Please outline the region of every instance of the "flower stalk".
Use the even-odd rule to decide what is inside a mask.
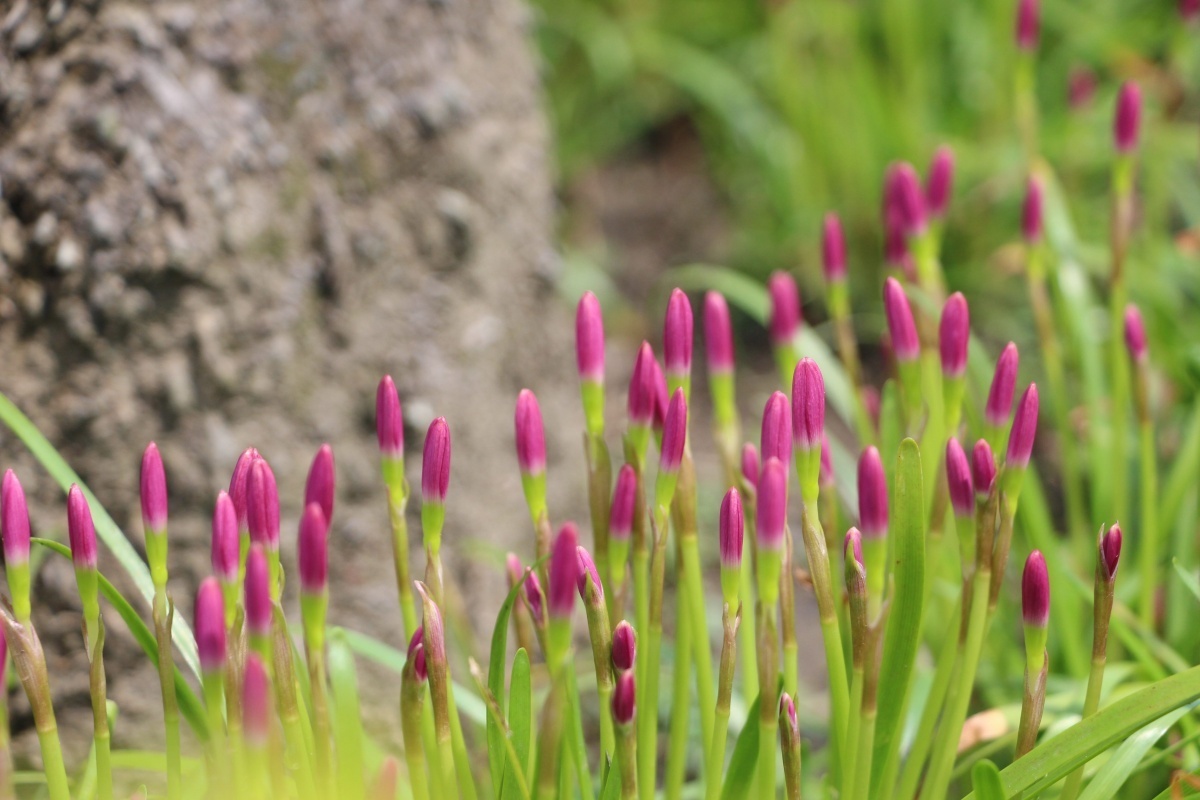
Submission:
[[[393,561],[404,629],[409,636],[416,629],[417,621],[408,557],[408,532],[406,514],[410,488],[405,477],[404,458],[403,417],[397,390],[391,376],[385,375],[381,380],[376,393],[376,428],[381,460],[381,469],[388,505]]]

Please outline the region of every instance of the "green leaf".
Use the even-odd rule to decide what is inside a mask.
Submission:
[[[530,756],[532,749],[532,696],[530,660],[524,648],[519,648],[515,654],[509,690],[509,701],[508,718],[509,732],[522,770],[525,775],[532,775],[533,765]],[[506,759],[502,795],[503,800],[515,800],[521,796],[519,787],[513,775],[512,766]]]
[[[329,674],[333,697],[332,709],[334,742],[337,754],[336,786],[340,797],[362,797],[365,791],[364,739],[360,707],[360,697],[354,656],[344,631],[334,628],[329,638]]]
[[[599,800],[619,800],[621,791],[621,780],[619,770],[614,768],[611,759],[605,757],[605,777],[600,795]]]
[[[972,780],[975,793],[980,800],[1007,800],[1002,784],[999,770],[994,763],[985,759],[976,763],[972,771]]]
[[[887,690],[880,692],[876,732],[873,783],[882,779],[882,771],[892,748],[898,746],[898,732],[909,694],[912,673],[921,636],[925,588],[925,537],[923,477],[920,452],[914,440],[907,438],[900,444],[895,473],[895,511],[892,524],[894,592],[885,632],[879,682]]]
[[[721,794],[721,800],[740,800],[747,796],[753,782],[758,758],[760,728],[759,723],[761,695],[754,700],[747,712],[746,723],[738,737],[727,771]]]
[[[1156,682],[1113,703],[1059,735],[1041,743],[1030,752],[1000,773],[1007,796],[1019,794],[1033,796],[1057,782],[1078,767],[1157,719],[1200,698],[1200,665]]]
[[[153,664],[158,664],[158,649],[155,635],[132,606],[103,574],[98,571],[99,587],[101,593],[122,619],[133,636]],[[209,735],[204,708],[177,666],[175,672],[175,692],[180,711],[194,733],[201,741],[208,741]],[[34,537],[30,541],[70,560],[71,554],[67,546],[55,541]],[[180,616],[175,614],[175,622],[179,622]]]
[[[1200,582],[1194,574],[1187,570],[1179,564],[1177,559],[1173,558],[1172,565],[1182,585],[1187,588],[1197,601],[1200,601]]]
[[[1196,707],[1194,702],[1163,716],[1124,741],[1107,762],[1099,770],[1080,796],[1078,800],[1105,800],[1116,796],[1117,791],[1123,786],[1155,743],[1184,715]]]

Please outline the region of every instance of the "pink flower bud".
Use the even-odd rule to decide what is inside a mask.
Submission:
[[[785,723],[789,729],[789,733],[793,741],[798,741],[800,734],[800,730],[797,710],[793,698],[786,692],[782,692],[780,701],[781,721]]]
[[[913,272],[913,264],[906,237],[898,216],[885,218],[885,261],[889,267],[902,270],[907,276]]]
[[[865,538],[879,538],[885,536],[887,532],[889,515],[888,502],[888,489],[884,469],[879,452],[874,446],[868,446],[859,458],[857,474],[860,529]]]
[[[1114,137],[1116,149],[1119,153],[1126,154],[1137,148],[1139,139],[1142,108],[1142,100],[1140,88],[1136,82],[1128,81],[1122,85],[1119,93],[1114,120]]]
[[[833,283],[844,280],[846,276],[846,248],[844,235],[840,220],[837,214],[831,212],[825,215],[823,225],[822,248],[822,255],[825,278],[829,283]]]
[[[835,482],[834,468],[831,449],[828,436],[823,433],[820,466],[819,486],[823,489],[833,487]]]
[[[970,463],[960,443],[954,437],[947,441],[945,458],[947,478],[950,498],[956,515],[961,517],[968,516],[973,512],[975,504],[975,492]]]
[[[238,525],[240,530],[248,530],[248,508],[247,503],[248,483],[250,468],[255,461],[259,459],[260,455],[256,449],[252,447],[242,452],[237,461],[231,477],[228,493],[236,511]]]
[[[237,579],[240,559],[240,548],[237,516],[232,500],[226,492],[220,491],[214,508],[212,526],[211,555],[212,569],[217,578],[223,582],[230,583]]]
[[[30,546],[30,524],[25,495],[22,487],[14,472],[10,469],[5,472],[0,490],[0,512],[4,553],[6,562],[14,564],[24,564],[28,562]]]
[[[652,359],[650,367],[654,392],[653,421],[653,426],[655,430],[661,433],[665,424],[666,416],[669,404],[668,389],[662,367],[657,359]]]
[[[438,605],[431,597],[427,586],[422,581],[416,581],[414,585],[422,600],[423,607],[422,634],[423,651],[428,668],[445,676],[447,668],[447,655],[444,622],[441,610]]]
[[[760,472],[760,458],[758,450],[754,444],[749,442],[743,445],[741,462],[743,478],[752,489],[757,486],[758,479]]]
[[[943,375],[948,378],[959,378],[964,374],[967,365],[970,328],[969,308],[964,296],[960,292],[956,292],[948,298],[943,307],[939,327],[939,350]]]
[[[618,473],[611,506],[610,517],[610,534],[612,538],[619,540],[626,540],[631,536],[636,508],[637,482],[637,473],[631,465],[625,463]]]
[[[985,439],[979,439],[975,444],[972,451],[971,468],[972,479],[978,500],[983,500],[991,493],[997,474],[996,462],[990,446]]]
[[[775,458],[779,459],[787,470],[791,463],[793,440],[791,423],[792,419],[787,397],[783,392],[775,391],[769,398],[764,409],[761,428],[760,451],[764,460]]]
[[[1015,39],[1018,48],[1025,52],[1031,52],[1036,48],[1039,36],[1039,0],[1019,0],[1017,11],[1015,29]]]
[[[814,360],[810,358],[803,358],[797,365],[793,374],[792,391],[792,428],[795,444],[801,450],[810,450],[820,446],[824,433],[825,403],[825,388],[822,372]]]
[[[779,551],[783,548],[787,513],[787,487],[788,473],[782,462],[777,458],[772,457],[765,461],[758,484],[757,513],[757,535],[759,547],[766,550]]]
[[[944,217],[947,210],[953,186],[954,169],[955,165],[953,152],[948,145],[942,145],[936,150],[931,164],[926,187],[926,199],[929,215],[935,219],[940,219]]]
[[[424,682],[428,676],[428,669],[424,647],[424,631],[423,626],[417,626],[408,645],[406,658],[413,664],[414,675],[418,682]]]
[[[597,596],[602,604],[604,600],[603,586],[597,568],[591,555],[582,545],[576,547],[578,565],[577,586],[582,602],[587,603],[587,586],[589,577],[596,588]]]
[[[422,494],[424,503],[444,503],[447,495],[450,476],[451,446],[451,435],[445,417],[438,417],[431,423],[426,436],[423,454],[422,485]]]
[[[739,569],[742,562],[744,531],[744,520],[742,502],[737,489],[731,487],[724,497],[720,508],[719,525],[719,539],[721,564],[724,569]]]
[[[684,377],[690,373],[692,359],[694,335],[694,326],[692,308],[686,294],[677,288],[672,291],[667,309],[664,327],[664,342],[665,366],[667,374],[676,377]]]
[[[280,522],[279,498],[275,476],[267,461],[260,457],[251,465],[247,485],[247,510],[249,529],[251,540],[269,549],[278,549]]]
[[[305,509],[300,522],[298,544],[298,563],[300,578],[301,591],[313,595],[325,593],[327,587],[328,567],[328,549],[327,545],[328,523],[318,503],[310,503]]]
[[[862,534],[857,528],[851,527],[847,532],[844,538],[843,547],[843,555],[844,561],[849,562],[853,559],[853,563],[861,567],[864,563],[862,548]]]
[[[518,397],[515,413],[516,448],[519,466],[522,473],[526,475],[538,475],[545,472],[546,464],[546,450],[543,421],[538,401],[533,392],[527,389],[522,389]]]
[[[1122,531],[1120,525],[1116,522],[1101,536],[1099,549],[1101,569],[1106,580],[1110,582],[1114,580],[1120,559],[1122,544]]]
[[[1193,23],[1200,18],[1200,0],[1179,0],[1179,13],[1186,23]]]
[[[632,670],[636,662],[636,634],[634,628],[628,621],[622,620],[617,625],[613,633],[611,652],[613,667],[620,673]]]
[[[510,588],[516,585],[522,578],[524,574],[524,568],[518,556],[512,552],[508,552],[506,556],[506,571],[508,580],[508,584]]]
[[[1131,357],[1137,362],[1143,362],[1147,356],[1147,341],[1143,318],[1136,305],[1128,304],[1125,311],[1125,341]]]
[[[885,282],[884,295],[884,307],[892,343],[892,347],[898,361],[909,362],[916,360],[920,354],[920,343],[908,299],[901,284],[894,278],[889,277]]]
[[[895,167],[893,181],[894,201],[900,216],[901,225],[906,236],[913,237],[923,234],[927,225],[927,215],[924,195],[917,172],[910,164],[903,162]]]
[[[660,456],[660,469],[666,471],[677,471],[681,463],[686,439],[688,407],[682,388],[678,388],[672,397],[664,421],[662,442]]]
[[[632,671],[626,671],[618,675],[612,699],[612,714],[615,723],[623,727],[632,725],[635,717],[636,708],[634,675]]]
[[[1036,433],[1039,403],[1038,393],[1036,384],[1030,384],[1020,400],[1011,428],[1006,459],[1006,467],[1022,469],[1027,466],[1032,453]]]
[[[166,479],[162,460],[155,442],[151,442],[144,451],[141,468],[140,483],[140,496],[143,522],[146,529],[158,533],[165,531],[168,513]]]
[[[602,313],[599,302],[591,291],[584,293],[578,304],[576,318],[576,346],[577,368],[581,381],[603,383],[605,363],[605,340]]]
[[[792,345],[801,322],[800,299],[798,289],[792,276],[788,272],[776,271],[769,277],[768,286],[770,305],[769,331],[771,343],[777,347]]]
[[[1094,72],[1086,66],[1074,66],[1070,71],[1068,81],[1068,102],[1070,110],[1077,111],[1090,104],[1095,94],[1097,82]]]
[[[1022,233],[1026,243],[1035,244],[1042,238],[1043,220],[1043,191],[1041,183],[1037,177],[1031,176],[1027,184],[1027,189],[1022,208]]]
[[[549,590],[548,603],[549,613],[552,618],[569,618],[573,610],[579,571],[579,562],[577,552],[578,536],[576,526],[571,522],[567,522],[561,528],[553,544],[549,572]]]
[[[1049,619],[1050,587],[1046,563],[1043,554],[1038,550],[1034,550],[1026,561],[1022,578],[1022,611],[1025,624],[1045,628]]]
[[[246,742],[257,748],[265,748],[268,744],[270,736],[270,697],[269,680],[264,663],[257,653],[249,652],[246,656],[242,686],[242,715],[243,735]]]
[[[311,465],[306,481],[304,500],[306,506],[312,503],[319,505],[326,521],[331,522],[334,507],[335,485],[335,464],[332,450],[330,444],[323,444],[316,454]]]
[[[270,593],[268,562],[263,549],[258,543],[252,545],[248,553],[244,585],[244,602],[247,631],[253,635],[267,636],[270,632],[272,612]]]
[[[643,341],[637,353],[630,381],[627,399],[627,411],[631,424],[649,427],[654,421],[657,386],[656,360],[651,345],[647,342]]]
[[[525,600],[535,623],[540,626],[545,623],[545,595],[536,572],[528,570],[523,587]]]
[[[378,385],[376,399],[376,425],[378,445],[382,455],[386,458],[401,458],[403,454],[403,418],[397,390],[391,376],[385,375]]]
[[[98,552],[96,536],[93,520],[88,504],[80,488],[73,483],[68,494],[68,530],[73,562],[77,568],[95,569],[98,561]]]
[[[1016,344],[1009,342],[998,358],[985,407],[985,419],[988,424],[997,427],[1003,427],[1008,423],[1011,412],[1019,361],[1019,356]]]
[[[208,675],[222,670],[226,659],[227,647],[224,606],[222,591],[216,579],[210,576],[202,581],[197,593],[194,609],[194,625],[197,649],[202,671]]]
[[[711,291],[706,294],[704,314],[707,361],[710,372],[719,374],[732,372],[734,368],[734,352],[730,314],[726,300],[719,292]]]

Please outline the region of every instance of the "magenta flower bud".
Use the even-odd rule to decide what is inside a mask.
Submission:
[[[166,529],[168,511],[165,472],[161,456],[155,443],[151,442],[144,451],[141,467],[140,484],[140,496],[143,522],[146,529],[159,534]]]
[[[549,582],[548,609],[551,618],[569,619],[573,609],[580,567],[577,552],[578,536],[576,526],[571,522],[567,522],[561,528],[553,544],[548,578]]]
[[[1019,355],[1015,343],[1009,342],[1000,355],[996,365],[985,408],[985,419],[988,424],[997,427],[1004,427],[1008,423],[1011,412],[1019,361]]]
[[[660,457],[660,470],[673,472],[679,469],[682,460],[687,430],[687,417],[688,411],[686,399],[682,388],[678,388],[672,397],[665,416]]]
[[[612,698],[612,713],[614,722],[622,727],[632,725],[635,717],[636,708],[634,675],[632,671],[626,671],[618,675]]]
[[[888,502],[888,489],[882,461],[878,450],[873,446],[868,446],[859,458],[857,474],[860,529],[865,538],[879,538],[886,535],[889,515]]]
[[[89,506],[80,488],[73,483],[68,494],[68,530],[73,562],[77,568],[92,569],[97,568],[98,552],[95,529]]]
[[[949,378],[960,378],[964,374],[967,364],[970,329],[969,306],[961,292],[956,292],[948,298],[943,307],[939,325],[939,350],[943,375]]]
[[[327,587],[328,567],[328,549],[327,544],[328,524],[320,506],[316,503],[309,503],[301,517],[297,550],[301,591],[308,594],[315,595],[324,593]]]
[[[1128,154],[1138,146],[1140,131],[1142,100],[1140,88],[1136,82],[1128,81],[1122,85],[1119,93],[1114,120],[1114,138],[1117,151],[1122,154]]]
[[[596,589],[597,597],[602,604],[604,600],[604,592],[598,570],[591,555],[582,545],[576,547],[578,565],[577,586],[582,601],[587,603],[587,586],[589,576]]]
[[[528,570],[523,587],[525,599],[535,623],[540,626],[545,623],[545,595],[536,572]]]
[[[626,540],[631,536],[635,513],[637,489],[637,473],[631,465],[625,463],[618,473],[611,506],[609,526],[611,537],[618,540]]]
[[[1015,28],[1015,39],[1017,46],[1020,50],[1028,53],[1036,48],[1039,36],[1039,19],[1040,13],[1038,0],[1019,0],[1016,17]]]
[[[1179,0],[1179,13],[1186,23],[1192,23],[1200,18],[1200,0]]]
[[[240,530],[248,530],[248,508],[247,503],[248,483],[250,468],[254,462],[261,457],[255,448],[251,447],[243,451],[237,461],[231,477],[228,493],[234,505],[237,517],[237,523]]]
[[[787,397],[783,392],[775,391],[769,398],[764,409],[761,428],[760,451],[764,460],[778,458],[787,470],[791,462],[793,441],[791,424],[792,418]]]
[[[260,457],[251,465],[247,485],[247,510],[249,529],[251,540],[269,549],[278,549],[280,525],[280,511],[278,491],[275,476],[267,461]]]
[[[777,347],[790,346],[793,342],[801,322],[800,299],[798,289],[792,276],[788,272],[776,271],[769,277],[768,286],[770,301],[769,333],[772,344]]]
[[[916,360],[920,353],[920,343],[908,299],[901,284],[894,278],[889,277],[885,282],[884,295],[884,306],[894,354],[899,362],[910,362]]]
[[[271,725],[270,716],[271,710],[269,680],[264,663],[256,652],[247,653],[243,672],[242,693],[243,736],[247,743],[257,748],[264,748],[268,745]]]
[[[834,469],[831,449],[828,437],[823,432],[822,439],[819,485],[822,488],[828,488],[834,486],[835,480]]]
[[[4,553],[6,562],[14,564],[24,564],[28,562],[30,546],[30,524],[25,495],[22,487],[13,470],[9,469],[5,472],[0,490],[0,512]]]
[[[651,345],[647,342],[643,341],[637,353],[630,381],[627,399],[627,411],[631,425],[650,427],[654,420],[657,386],[656,360]]]
[[[978,500],[983,500],[990,494],[997,476],[997,470],[994,455],[988,442],[980,438],[975,444],[972,451],[971,468],[972,479]]]
[[[721,564],[723,568],[732,569],[740,568],[742,561],[744,534],[744,523],[743,508],[740,496],[736,488],[730,488],[724,497],[720,508],[719,525],[719,539]]]
[[[1101,569],[1106,580],[1110,583],[1114,580],[1120,558],[1122,545],[1122,531],[1120,526],[1117,522],[1109,528],[1101,537],[1099,549]]]
[[[890,215],[885,221],[885,262],[891,267],[903,270],[906,276],[913,272],[913,265],[904,231],[897,213],[894,217]]]
[[[664,355],[667,375],[678,378],[686,377],[690,373],[693,349],[694,327],[692,308],[686,294],[678,287],[672,291],[667,309],[664,327]]]
[[[428,668],[424,646],[424,626],[417,626],[408,644],[406,659],[413,663],[414,674],[418,682],[424,682],[428,676]]]
[[[1070,109],[1078,111],[1091,103],[1096,90],[1097,81],[1094,72],[1086,66],[1076,66],[1071,69],[1068,80],[1068,102]]]
[[[515,586],[522,578],[524,574],[524,568],[518,556],[512,552],[508,552],[506,556],[506,571],[510,587]]]
[[[947,441],[945,458],[947,479],[950,497],[956,516],[968,516],[973,512],[975,504],[975,491],[971,466],[961,445],[955,437]]]
[[[1025,564],[1022,579],[1022,611],[1025,624],[1041,628],[1047,627],[1049,619],[1050,587],[1046,563],[1043,554],[1038,550],[1034,550],[1029,556]]]
[[[378,445],[382,455],[386,458],[401,458],[403,454],[403,418],[397,390],[391,376],[385,375],[378,385],[376,399],[376,425]]]
[[[657,359],[652,359],[650,368],[654,393],[653,420],[653,426],[655,430],[661,432],[665,424],[666,416],[669,404],[668,388],[662,367]]]
[[[227,644],[223,595],[216,578],[210,577],[202,581],[197,593],[194,609],[194,625],[197,649],[202,671],[207,674],[220,672],[223,668],[227,652]]]
[[[743,445],[742,453],[741,464],[743,478],[751,488],[756,488],[760,471],[760,458],[758,450],[754,444],[749,442]]]
[[[792,393],[792,428],[795,444],[801,451],[814,449],[820,446],[824,433],[825,403],[825,388],[822,372],[814,360],[806,357],[798,363],[793,374]]]
[[[538,401],[533,392],[527,389],[522,389],[518,397],[515,413],[516,446],[519,466],[522,473],[528,475],[538,475],[544,473],[546,466],[546,450],[543,421]]]
[[[237,579],[239,567],[240,551],[239,536],[236,510],[230,497],[226,492],[220,491],[214,508],[212,526],[211,561],[213,571],[217,578],[226,583],[231,583]]]
[[[844,538],[843,547],[843,555],[844,561],[848,562],[852,559],[855,564],[862,566],[864,562],[862,547],[862,534],[857,528],[851,527],[847,532]]]
[[[926,187],[926,202],[929,215],[935,219],[940,219],[945,216],[952,192],[955,162],[953,152],[948,145],[942,145],[935,152],[931,164]]]
[[[704,320],[705,324],[705,337],[708,368],[712,373],[728,373],[734,370],[734,351],[729,308],[723,295],[718,292],[710,291],[705,296]]]
[[[576,322],[576,352],[578,373],[582,381],[602,383],[604,378],[605,360],[605,341],[602,312],[599,302],[594,294],[588,290],[581,298],[577,307]]]
[[[424,503],[445,503],[450,478],[451,436],[445,417],[438,417],[431,423],[426,436],[423,455],[422,484],[422,492]]]
[[[896,207],[900,214],[900,219],[905,235],[910,237],[922,235],[927,225],[927,216],[924,194],[916,170],[909,164],[905,162],[895,166],[893,188]]]
[[[1011,428],[1006,459],[1006,467],[1022,469],[1027,466],[1032,453],[1036,433],[1039,404],[1038,392],[1036,384],[1030,384],[1021,398]]]
[[[756,515],[758,544],[760,548],[777,552],[782,549],[785,533],[787,510],[787,489],[788,473],[783,463],[777,457],[766,458],[758,484],[757,511]]]
[[[1147,339],[1142,315],[1136,305],[1128,304],[1125,311],[1125,341],[1131,357],[1137,362],[1143,362],[1147,356]]]
[[[311,465],[306,481],[304,500],[306,506],[312,503],[319,505],[326,521],[331,522],[334,506],[335,482],[335,464],[332,450],[330,444],[323,444],[316,454]]]
[[[611,651],[613,667],[620,673],[632,670],[636,662],[636,634],[634,628],[628,621],[622,620],[617,625],[613,632]]]
[[[1043,218],[1043,189],[1040,181],[1036,176],[1031,176],[1028,181],[1026,194],[1022,206],[1022,233],[1026,242],[1032,245],[1037,243],[1042,238]]]
[[[846,248],[843,230],[840,220],[837,214],[831,212],[825,215],[823,224],[822,247],[822,258],[825,277],[830,284],[844,280],[846,276]]]
[[[256,543],[252,545],[248,553],[244,584],[244,602],[247,631],[253,635],[267,636],[270,632],[272,612],[270,595],[269,572],[267,559],[262,546]]]
[[[781,696],[780,707],[782,719],[783,718],[790,730],[790,735],[793,741],[799,741],[800,730],[797,710],[793,699],[787,692],[783,692]]]

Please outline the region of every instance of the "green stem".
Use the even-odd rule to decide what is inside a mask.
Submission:
[[[725,753],[737,652],[737,633],[741,617],[740,609],[736,616],[731,615],[729,606],[725,605],[723,612],[723,625],[724,633],[718,681],[718,692],[714,717],[713,733],[708,750],[705,800],[715,800],[719,797],[723,778]]]
[[[701,571],[697,537],[694,532],[680,536],[680,549],[683,561],[683,592],[680,599],[686,601],[689,620],[689,632],[692,642],[692,655],[696,668],[697,701],[700,711],[702,741],[711,741],[714,725],[714,719],[716,696],[705,610],[703,577]]]
[[[418,625],[408,561],[409,553],[407,521],[405,514],[407,495],[402,486],[398,492],[388,486],[389,508],[389,518],[391,523],[393,559],[404,629],[404,638],[411,637]]]
[[[113,794],[108,716],[107,689],[103,658],[104,627],[97,611],[92,619],[85,618],[85,635],[90,643],[88,650],[90,662],[90,691],[92,703],[97,788],[100,800],[112,800]],[[210,737],[218,741],[220,729],[209,724]]]
[[[51,719],[51,725],[43,729],[39,727],[38,736],[43,762],[43,773],[46,778],[47,787],[51,800],[70,800],[70,795],[63,756],[57,728]]]
[[[210,780],[215,783],[214,794],[221,795],[228,793],[230,789],[228,783],[230,776],[226,760],[228,756],[225,735],[225,721],[222,711],[225,705],[223,680],[221,672],[204,673],[202,680],[202,685],[210,735],[209,748],[210,770]]]
[[[594,800],[594,791],[591,774],[588,767],[586,745],[579,705],[579,695],[573,663],[568,661],[565,670],[565,680],[567,685],[566,722],[568,726],[567,739],[571,752],[572,760],[575,766],[581,797],[585,800]]]
[[[621,772],[621,800],[634,800],[638,797],[636,739],[636,729],[634,724],[619,727],[616,734],[617,740],[617,747],[618,767]]]
[[[158,667],[164,716],[167,764],[167,800],[182,800],[180,719],[174,684],[174,671],[171,632],[174,608],[166,593],[165,586],[156,586],[153,604],[153,613],[158,650]]]
[[[852,671],[849,707],[850,713],[847,734],[847,742],[854,742],[855,746],[846,748],[843,764],[841,784],[842,797],[850,799],[857,796],[857,787],[861,779],[861,771],[858,767],[858,757],[862,754],[857,746],[862,718],[862,707],[864,676],[862,666],[857,664]]]
[[[1086,719],[1098,711],[1107,656],[1093,657],[1091,664],[1082,715],[1082,719]],[[1075,800],[1079,792],[1082,783],[1085,764],[1082,764],[1067,777],[1063,790],[1060,796],[1060,800]]]
[[[1105,460],[1112,473],[1111,518],[1117,521],[1126,519],[1128,512],[1129,493],[1127,440],[1128,432],[1127,417],[1129,413],[1129,374],[1126,350],[1122,333],[1124,326],[1124,310],[1126,298],[1125,282],[1121,276],[1115,276],[1111,287],[1110,304],[1111,425],[1111,439]]]
[[[645,687],[644,702],[639,704],[643,713],[638,715],[638,758],[639,794],[645,800],[653,799],[657,761],[657,731],[659,686],[661,674],[660,662],[663,633],[663,596],[664,592],[667,510],[660,508],[654,517],[655,523],[650,530],[654,540],[653,554],[649,565],[648,588],[649,601],[646,613],[649,631],[645,660],[639,657],[644,678],[638,683]],[[635,552],[635,565],[639,556]]]
[[[1025,674],[1022,707],[1014,760],[1021,757],[1033,749],[1037,739],[1046,697],[1046,682],[1049,664],[1048,653],[1043,652],[1043,663],[1038,674],[1032,674],[1027,666]]]
[[[797,695],[798,679],[798,643],[796,637],[795,614],[794,552],[792,535],[789,527],[785,526],[784,560],[781,575],[779,599],[780,603],[780,619],[783,659],[784,691],[793,697]]]
[[[327,693],[327,680],[323,641],[306,641],[307,662],[309,673],[310,693],[313,711],[313,718],[316,779],[323,792],[332,791],[333,761],[331,742],[331,729]]]
[[[815,508],[806,503],[802,513],[802,529],[806,553],[817,602],[828,673],[831,710],[833,721],[833,745],[835,753],[847,753],[846,733],[848,715],[849,689],[837,610],[834,604],[829,559],[824,535],[816,518]]]
[[[760,699],[760,732],[757,765],[757,783],[760,797],[774,798],[776,793],[777,729],[778,723],[776,713],[778,702],[778,633],[775,607],[759,603],[759,631]]]
[[[690,709],[689,664],[689,651],[694,635],[694,624],[690,615],[684,613],[678,615],[675,634],[675,659],[673,667],[672,702],[668,741],[668,748],[665,775],[665,799],[670,800],[680,800],[686,769],[688,721]]]
[[[1157,517],[1159,497],[1157,467],[1153,424],[1147,417],[1140,425],[1141,527],[1140,569],[1141,573],[1140,621],[1150,630],[1155,630],[1156,591],[1158,587],[1157,570],[1160,551],[1160,534]]]
[[[854,780],[855,793],[851,796],[851,800],[866,800],[869,796],[869,787],[873,756],[877,714],[874,709],[864,708],[858,734],[858,740],[856,745],[858,752],[856,770],[859,776]]]

